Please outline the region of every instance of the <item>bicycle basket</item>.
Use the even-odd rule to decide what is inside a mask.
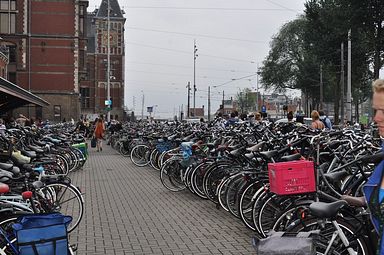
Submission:
[[[314,162],[310,161],[302,160],[294,161],[274,163],[269,163],[268,166],[269,177],[270,187],[271,192],[280,195],[302,194],[314,192],[316,191],[316,183],[314,167]]]
[[[68,245],[67,226],[72,220],[72,216],[65,216],[59,213],[52,213],[50,214],[42,214],[24,215],[18,218],[16,223],[13,226],[14,232],[17,239],[16,245],[19,255],[68,255]]]

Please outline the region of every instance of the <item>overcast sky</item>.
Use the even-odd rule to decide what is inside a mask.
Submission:
[[[125,105],[130,109],[134,109],[136,114],[141,116],[142,100],[142,95],[145,95],[145,115],[147,106],[155,106],[156,117],[169,117],[178,112],[182,104],[186,107],[187,101],[187,84],[189,80],[193,86],[194,39],[198,50],[196,62],[196,107],[207,106],[208,86],[211,86],[212,113],[216,111],[220,103],[223,89],[227,100],[242,88],[256,88],[257,81],[255,73],[258,67],[268,54],[271,38],[278,32],[280,27],[287,22],[296,18],[303,10],[305,0],[196,0],[192,1],[178,0],[119,0],[120,7],[125,11],[126,22],[125,27]],[[88,9],[89,13],[101,4],[101,0],[90,0]],[[191,108],[194,100],[191,96]],[[246,76],[251,76],[243,79],[238,79]]]

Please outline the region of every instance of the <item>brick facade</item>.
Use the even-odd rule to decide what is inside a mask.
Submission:
[[[103,0],[100,6],[100,8],[91,13],[88,13],[87,28],[87,36],[88,40],[86,58],[86,73],[80,84],[82,109],[81,112],[84,115],[97,113],[98,114],[106,114],[105,100],[107,100],[107,45],[108,41],[107,36],[107,0]],[[117,116],[121,119],[124,114],[124,57],[125,53],[124,42],[124,27],[125,19],[117,1],[118,0],[109,0],[110,6],[110,71],[110,97],[112,101],[112,107],[111,116]]]
[[[87,0],[43,0],[9,0],[9,10],[0,9],[0,13],[9,12],[10,31],[7,27],[0,27],[0,35],[3,39],[2,45],[6,45],[9,49],[8,80],[47,100],[51,104],[41,109],[37,107],[24,108],[16,111],[21,111],[33,118],[40,118],[54,120],[78,118],[80,113],[79,81],[82,74],[86,69],[85,62],[86,30]],[[58,116],[58,109],[60,109],[60,116]]]

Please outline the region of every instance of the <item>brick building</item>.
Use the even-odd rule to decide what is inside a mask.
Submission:
[[[98,113],[107,114],[105,103],[107,99],[107,45],[108,41],[107,30],[107,14],[108,0],[102,0],[100,7],[87,15],[87,35],[88,39],[86,59],[86,73],[83,74],[80,84],[81,104],[81,111],[82,115]],[[119,3],[115,0],[109,0],[110,10],[110,72],[109,76],[110,80],[110,93],[112,104],[111,117],[122,119],[124,112],[124,58],[125,54],[124,39],[124,27],[125,19],[123,16],[124,12],[120,8]]]
[[[85,60],[86,38],[86,22],[88,0],[43,0],[0,0],[0,35],[3,39],[1,45],[8,47],[9,53],[9,62],[7,70],[8,80],[48,101],[51,105],[42,107],[25,107],[16,111],[23,112],[31,117],[49,119],[58,121],[64,118],[72,118],[77,119],[80,113],[79,81],[86,71]]]
[[[4,78],[5,80],[7,77],[7,73],[8,55],[8,48],[0,46],[0,77]],[[0,39],[1,41],[1,37]]]

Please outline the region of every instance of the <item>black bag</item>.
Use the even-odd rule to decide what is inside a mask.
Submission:
[[[314,230],[316,231],[293,233],[277,232],[271,231],[268,235],[268,237],[264,239],[253,238],[253,246],[255,247],[257,255],[315,255],[316,253],[314,242],[319,234],[319,230]]]
[[[97,143],[97,139],[94,137],[92,137],[91,142],[91,148],[95,148]]]

